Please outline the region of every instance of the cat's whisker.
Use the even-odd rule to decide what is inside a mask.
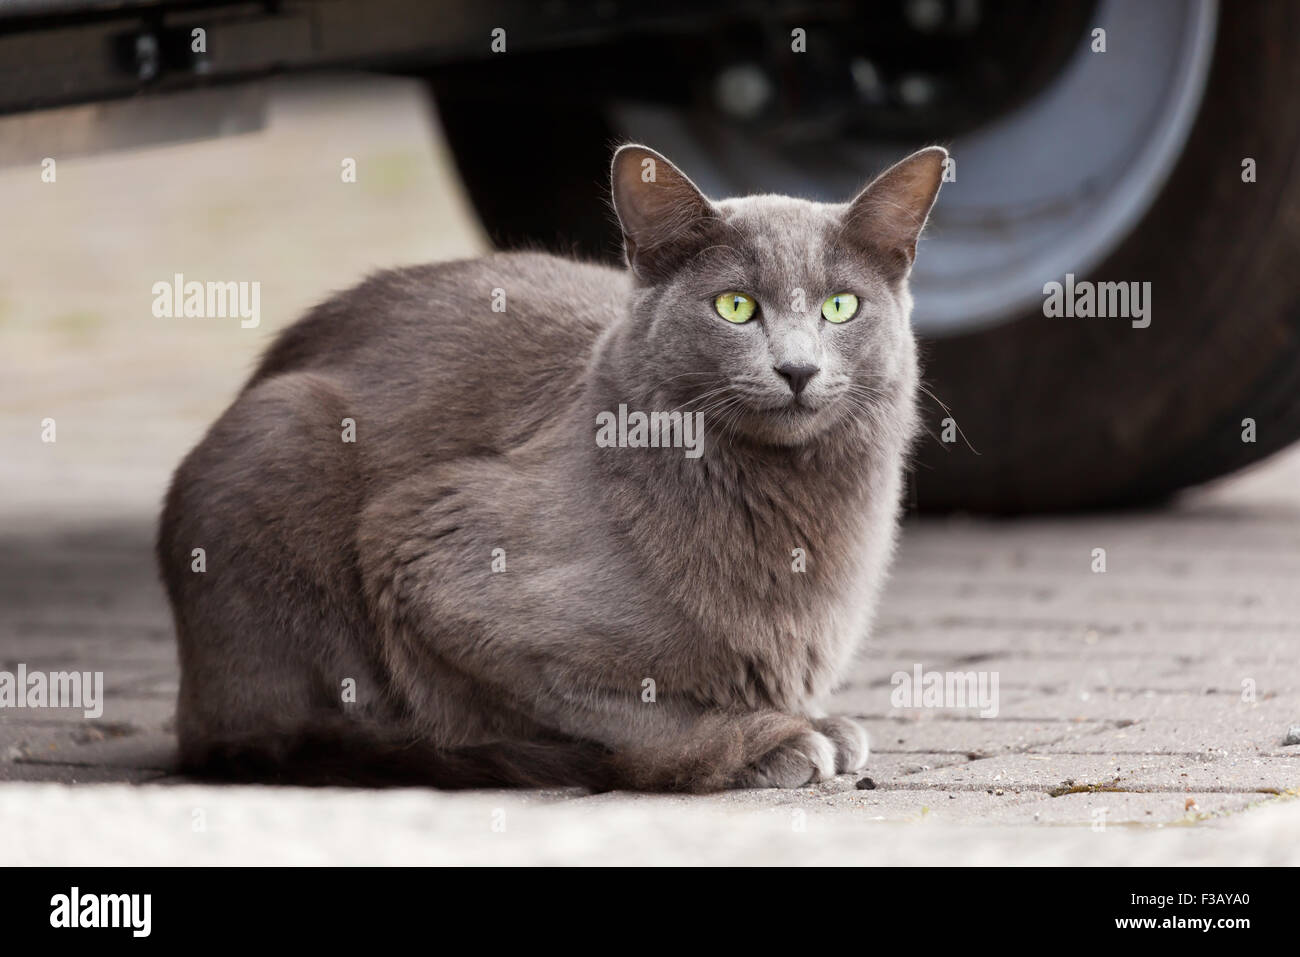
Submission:
[[[728,441],[739,432],[740,421],[748,410],[748,406],[742,402],[736,408],[735,413],[727,420]]]
[[[723,386],[707,391],[686,401],[668,411],[673,412],[684,410],[688,406],[730,390],[730,386]]]
[[[847,387],[845,390],[848,394],[854,394],[874,397],[878,396],[888,398],[892,395],[885,390],[872,388],[858,384],[854,384]]]
[[[860,387],[854,387],[846,391],[845,398],[861,403],[869,403],[873,405],[880,404],[887,404],[891,396],[887,393],[875,390],[867,390]]]
[[[714,416],[721,415],[724,410],[728,409],[735,404],[741,401],[738,397],[729,396],[708,405],[710,406],[697,411],[706,416]]]
[[[851,392],[846,396],[845,407],[848,413],[856,422],[870,433],[880,430],[881,426],[878,409],[869,405],[859,396]]]
[[[715,411],[715,418],[720,423],[715,430],[715,435],[725,442],[729,440],[728,425],[744,408],[744,402],[742,397],[734,394],[723,401]]]
[[[727,409],[739,403],[743,402],[743,397],[732,394],[716,399],[701,410],[707,415],[718,415],[725,409]]]
[[[846,413],[860,428],[869,433],[873,432],[875,427],[875,422],[866,411],[850,403],[846,404]]]
[[[918,383],[918,389],[939,405],[957,428],[958,433],[970,451],[976,455],[981,455],[974,447],[965,434],[955,416],[947,405],[936,395],[922,383]]]
[[[697,372],[692,371],[688,372],[683,372],[663,380],[659,385],[665,385],[668,383],[687,376],[713,376],[717,373],[706,371]]]
[[[721,412],[716,418],[717,425],[712,430],[715,441],[725,442],[727,440],[726,425],[733,410],[729,409]]]

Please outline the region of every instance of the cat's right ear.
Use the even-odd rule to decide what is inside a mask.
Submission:
[[[713,229],[720,221],[716,209],[685,174],[659,153],[645,146],[630,144],[619,148],[612,159],[612,202],[621,225],[628,265],[640,280],[651,282],[664,278],[692,253],[702,246]]]

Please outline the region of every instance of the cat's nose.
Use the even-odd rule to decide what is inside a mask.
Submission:
[[[785,379],[796,397],[800,395],[808,383],[819,371],[819,367],[811,364],[786,362],[773,367],[781,377]]]

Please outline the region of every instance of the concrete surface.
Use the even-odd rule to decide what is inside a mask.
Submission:
[[[5,230],[0,266],[0,669],[103,671],[106,709],[95,722],[72,710],[0,710],[0,864],[221,863],[1060,863],[1065,864],[1300,862],[1300,747],[1281,744],[1300,717],[1300,458],[1293,452],[1250,473],[1189,494],[1167,512],[1006,522],[954,519],[909,522],[877,631],[834,706],[865,721],[874,753],[866,773],[795,791],[749,791],[697,798],[620,794],[364,792],[194,786],[175,775],[171,725],[177,674],[171,627],[149,554],[153,519],[169,470],[226,403],[267,338],[312,302],[381,266],[475,253],[484,242],[457,189],[427,105],[411,83],[350,80],[270,85],[267,130],[221,141],[61,161],[56,185],[29,167],[0,170],[0,204],[21,230]],[[241,330],[237,321],[154,319],[150,286],[178,271],[199,279],[261,280],[264,318],[258,330]],[[923,670],[998,676],[997,716],[982,718],[973,709],[895,707],[891,675]],[[340,182],[341,157],[358,159],[358,183]],[[57,418],[57,443],[40,442],[41,419]],[[1106,572],[1092,571],[1092,549],[1106,548]]]

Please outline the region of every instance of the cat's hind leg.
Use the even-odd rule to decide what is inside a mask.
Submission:
[[[219,742],[250,740],[280,727],[305,726],[348,710],[373,713],[382,702],[374,657],[367,648],[369,627],[355,598],[361,587],[351,555],[351,530],[358,507],[355,446],[342,442],[339,424],[348,411],[343,391],[324,375],[300,373],[275,377],[249,389],[217,422],[177,470],[165,502],[156,551],[176,623],[181,671],[177,721],[183,763],[198,765]]]

